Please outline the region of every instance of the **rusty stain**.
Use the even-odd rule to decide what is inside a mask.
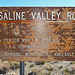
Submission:
[[[51,23],[41,20],[36,20],[35,18],[34,22],[30,16],[31,15],[30,12],[40,12],[42,11],[47,12],[51,11],[50,12],[54,11],[59,12],[59,11],[65,14],[61,15],[61,19],[59,19],[65,21],[66,15],[65,13],[71,11],[69,12],[74,12],[70,10],[75,8],[71,7],[70,8],[66,7],[36,7],[18,7],[18,10],[17,7],[13,7],[9,8],[10,7],[4,8],[6,7],[0,7],[0,11],[4,12],[7,11],[14,12],[18,11],[22,12],[23,10],[27,13],[26,16],[27,17],[25,21],[18,21],[20,20],[14,21],[0,21],[0,58],[3,60],[8,60],[12,61],[10,60],[17,61],[42,61],[40,60],[49,61],[75,61],[75,21],[73,21],[73,20],[68,23],[63,23],[65,22],[61,23],[57,22],[58,23],[53,22]],[[60,53],[67,54],[65,53],[70,53],[69,57],[68,55],[61,56],[63,55],[59,56],[55,56],[54,57],[55,53]],[[25,53],[28,53],[32,56],[25,56]],[[9,54],[11,54],[6,56],[5,53]],[[7,39],[7,41],[4,40]],[[74,54],[74,56],[71,55]],[[4,47],[7,46],[6,48]],[[16,54],[19,53],[21,54]],[[51,21],[53,21],[52,19]],[[56,16],[56,13],[55,14]]]

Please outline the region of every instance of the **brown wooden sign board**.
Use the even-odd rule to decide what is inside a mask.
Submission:
[[[17,61],[50,61],[75,61],[75,7],[0,7],[0,59],[4,60]]]

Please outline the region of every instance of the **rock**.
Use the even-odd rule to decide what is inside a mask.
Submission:
[[[0,69],[0,74],[5,74],[6,72],[6,68],[4,67]]]
[[[36,75],[36,73],[32,72],[27,75]]]
[[[60,66],[59,69],[63,68],[63,66]]]

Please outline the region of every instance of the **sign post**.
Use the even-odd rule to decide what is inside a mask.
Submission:
[[[25,75],[25,61],[20,61],[20,75]]]

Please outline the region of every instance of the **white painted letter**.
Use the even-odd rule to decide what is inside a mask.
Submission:
[[[34,21],[36,14],[36,13],[35,11],[33,15],[33,12],[31,12],[33,19]]]
[[[61,12],[58,13],[57,11],[58,21],[61,13]]]
[[[1,12],[0,11],[0,20],[4,19],[3,18],[3,16],[1,14],[4,14]]]
[[[67,20],[70,19],[71,21],[71,12],[67,12]]]
[[[22,12],[22,20],[25,20],[24,16],[25,12]]]
[[[52,20],[55,20],[54,15],[55,17],[54,13],[56,12],[52,12]]]

